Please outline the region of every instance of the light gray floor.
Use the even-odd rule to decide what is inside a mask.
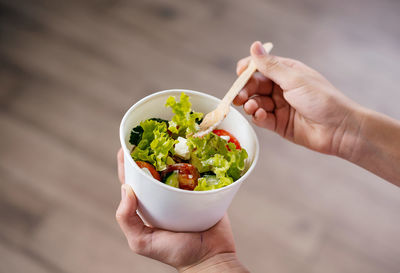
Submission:
[[[137,100],[155,91],[172,88],[185,88],[202,91],[221,97],[235,78],[235,62],[248,53],[248,47],[253,40],[274,41],[276,54],[299,59],[320,71],[347,95],[362,104],[400,119],[399,100],[400,44],[400,2],[386,0],[294,1],[229,0],[211,1],[127,1],[94,0],[90,1],[51,1],[0,0],[0,218],[0,272],[174,272],[167,266],[131,253],[114,220],[114,212],[120,197],[116,173],[115,154],[118,148],[118,126],[124,111]],[[261,145],[261,157],[255,172],[240,190],[229,211],[241,261],[253,272],[400,272],[400,189],[345,161],[311,152],[288,142],[269,132],[257,129]]]

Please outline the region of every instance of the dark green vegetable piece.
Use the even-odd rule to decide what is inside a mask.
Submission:
[[[131,130],[131,132],[129,142],[133,145],[137,146],[140,141],[142,137],[143,131],[144,131],[142,127],[139,125],[135,127]]]
[[[195,121],[199,126],[203,120],[203,118],[199,119],[200,118],[196,118]],[[191,111],[190,114],[193,114],[195,112]]]
[[[157,121],[158,122],[162,123],[162,122],[166,123],[166,124],[168,128],[168,121],[160,118],[150,118],[149,120]]]
[[[143,129],[140,125],[139,125],[132,129],[130,136],[129,142],[133,145],[137,146],[141,139],[142,139]],[[149,120],[157,121],[157,122],[161,123],[165,122],[168,128],[168,121],[160,118],[151,118]]]
[[[166,179],[164,183],[170,186],[174,187],[179,188],[179,182],[178,175],[179,177],[178,171],[173,171]]]
[[[211,171],[206,171],[208,172],[201,173],[201,176],[211,175],[215,175],[215,173]]]

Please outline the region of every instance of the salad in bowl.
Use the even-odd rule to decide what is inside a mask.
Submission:
[[[156,117],[144,120],[138,125],[131,129],[129,141],[133,146],[130,155],[142,171],[160,182],[173,187],[191,191],[206,191],[224,187],[233,183],[241,177],[245,169],[245,165],[248,155],[246,150],[242,148],[239,142],[229,131],[217,129],[202,137],[195,137],[204,114],[194,111],[187,95],[183,91],[178,102],[174,96],[169,96],[164,106],[171,109],[174,115],[171,120],[166,120]]]

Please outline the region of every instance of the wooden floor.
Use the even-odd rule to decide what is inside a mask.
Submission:
[[[248,47],[253,40],[274,41],[276,54],[297,58],[319,70],[346,94],[362,104],[400,119],[399,101],[400,43],[400,1],[378,0],[302,1],[222,0],[215,1],[131,0],[52,1],[0,0],[0,268],[0,272],[175,272],[170,267],[131,253],[114,219],[114,212],[120,198],[116,172],[115,154],[118,148],[118,127],[124,111],[139,99],[155,91],[173,88],[185,88],[202,91],[221,97],[235,78],[235,62],[248,53]],[[240,190],[229,211],[241,260],[254,272],[381,272],[400,272],[400,189],[349,163],[335,158],[317,154],[287,142],[269,132],[257,129],[262,149],[261,157],[255,172]]]

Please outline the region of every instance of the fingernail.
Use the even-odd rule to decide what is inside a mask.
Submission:
[[[248,102],[255,104],[257,109],[259,108],[258,102],[254,99],[247,100],[250,101]]]
[[[269,114],[265,111],[263,111],[259,109],[255,112],[254,117],[257,121],[261,121],[265,119],[268,115]],[[262,112],[266,112],[264,113],[266,114],[264,118],[262,118],[262,114],[263,116]]]
[[[266,52],[264,48],[260,42],[257,42],[255,47],[254,49],[254,53],[259,56],[262,56],[266,54]]]
[[[121,199],[124,201],[125,200],[127,195],[125,187],[124,186],[126,185],[122,185],[121,188]]]

